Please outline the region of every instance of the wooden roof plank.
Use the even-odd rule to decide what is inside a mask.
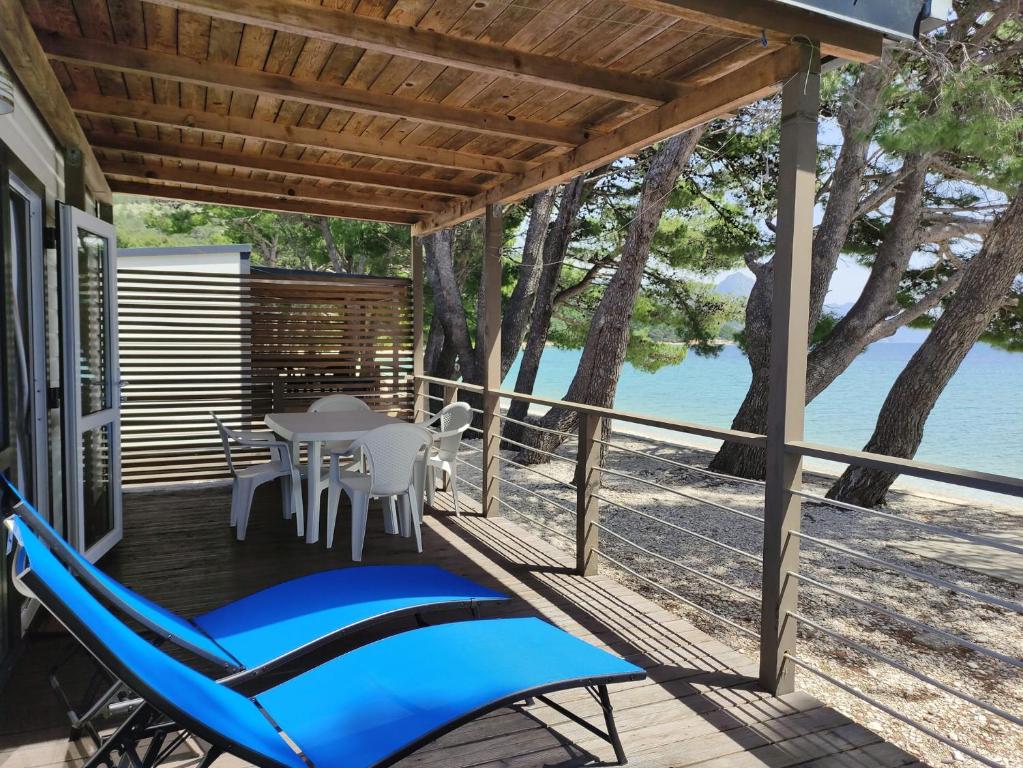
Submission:
[[[53,69],[47,62],[45,54],[21,3],[0,2],[0,47],[14,74],[31,96],[33,102],[60,145],[81,149],[87,182],[93,194],[103,202],[111,202],[111,191],[81,127],[73,112],[63,89]]]
[[[246,138],[301,145],[381,159],[424,165],[477,171],[492,174],[516,174],[528,170],[530,165],[517,160],[483,156],[457,151],[379,141],[356,136],[238,117],[219,115],[199,110],[85,94],[72,94],[72,107],[77,113],[118,118],[159,125],[213,132]]]
[[[101,165],[108,178],[116,177],[134,180],[179,183],[254,194],[266,194],[292,198],[346,203],[375,208],[388,208],[419,213],[438,212],[444,209],[444,203],[432,198],[388,195],[360,190],[349,189],[341,190],[331,184],[322,185],[312,181],[282,182],[263,180],[215,172],[197,171],[171,165],[156,165],[114,160],[104,160]]]
[[[648,113],[568,153],[543,163],[526,173],[495,186],[472,198],[452,204],[446,213],[430,215],[414,228],[414,234],[421,235],[445,228],[480,215],[491,204],[515,201],[535,192],[562,182],[641,148],[705,122],[731,110],[772,93],[780,82],[798,73],[805,61],[804,46],[790,45],[716,81],[713,87],[704,89]]]
[[[238,91],[361,113],[430,123],[517,139],[572,146],[583,143],[594,136],[588,130],[534,121],[517,119],[511,116],[429,102],[269,72],[253,70],[208,60],[204,61],[159,52],[105,43],[95,40],[43,33],[39,39],[49,56],[57,60],[137,75],[146,75],[206,86],[223,107],[209,110],[223,114],[227,112],[225,91]]]
[[[400,25],[354,13],[318,5],[313,6],[292,0],[249,0],[244,4],[231,0],[150,0],[167,6],[316,38],[371,51],[475,71],[489,75],[530,81],[544,86],[579,91],[620,100],[656,105],[678,97],[686,90],[685,86],[667,81],[637,77],[629,73],[506,48],[501,46],[437,32],[427,28]]]
[[[406,225],[415,223],[418,219],[416,215],[408,212],[361,207],[345,204],[288,199],[182,187],[150,182],[126,181],[112,178],[110,186],[114,192],[120,193],[221,205],[299,213]]]
[[[209,163],[251,171],[263,171],[375,187],[450,196],[468,197],[483,191],[478,185],[400,174],[391,174],[345,167],[328,163],[286,159],[274,155],[258,154],[132,137],[124,134],[98,134],[88,135],[93,147],[107,151],[129,152],[172,160]]]

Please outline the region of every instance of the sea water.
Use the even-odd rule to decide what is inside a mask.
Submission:
[[[1023,353],[1011,353],[980,343],[973,348],[940,397],[926,423],[924,438],[915,458],[922,461],[1023,478]],[[691,352],[681,364],[665,367],[652,374],[625,364],[614,401],[616,409],[720,427],[728,427],[748,388],[751,376],[748,362],[739,348],[730,344],[714,357],[703,357]],[[911,342],[874,343],[826,390],[807,407],[805,433],[807,441],[851,449],[862,449],[873,431],[880,408],[891,386],[919,345]],[[558,398],[563,397],[579,363],[580,350],[545,349],[534,394]],[[686,443],[713,447],[717,444],[687,435],[676,435]],[[504,382],[507,389],[513,389],[518,367],[518,359]],[[973,493],[945,485],[948,494],[977,496]],[[925,484],[926,490],[938,490],[937,484]]]

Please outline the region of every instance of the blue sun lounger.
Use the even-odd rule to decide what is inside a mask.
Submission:
[[[620,765],[626,759],[614,722],[607,685],[644,678],[642,669],[590,645],[538,619],[497,619],[450,623],[410,630],[362,646],[250,698],[205,676],[163,652],[127,627],[73,576],[15,514],[5,521],[17,545],[13,569],[15,588],[41,602],[102,665],[136,691],[144,701],[90,759],[86,768],[110,762],[113,754],[126,755],[137,768],[153,768],[166,753],[162,741],[175,732],[187,731],[211,744],[199,767],[205,768],[224,752],[267,768],[354,768],[390,765],[429,742],[484,713],[531,698],[543,700],[613,745]],[[551,691],[586,686],[601,704],[607,728],[605,732],[544,696]],[[142,756],[137,749],[142,739],[150,739]]]
[[[117,582],[82,556],[59,535],[6,478],[0,475],[0,491],[7,490],[15,500],[12,505],[24,522],[92,593],[164,640],[216,666],[230,685],[244,685],[272,670],[288,665],[317,649],[337,643],[385,623],[421,619],[439,611],[466,609],[477,617],[480,604],[508,600],[507,596],[437,567],[426,565],[360,566],[320,572],[280,583],[187,621]],[[115,679],[107,692],[79,715],[53,675],[50,682],[64,701],[72,721],[73,734],[90,729],[89,723],[123,687]]]

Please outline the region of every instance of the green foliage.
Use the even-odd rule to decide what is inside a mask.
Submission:
[[[321,270],[390,276],[407,276],[409,267],[408,234],[405,228],[381,223],[334,219],[326,220],[334,247],[333,258],[322,228],[324,219],[316,216],[221,206],[162,201],[118,195],[114,209],[120,247],[154,247],[195,244],[251,243],[254,264],[292,269]]]
[[[892,108],[876,139],[881,147],[894,154],[917,152],[942,153],[967,177],[994,189],[1010,191],[1023,179],[1023,81],[1018,55],[978,62],[973,56],[964,56],[963,63],[936,61],[937,53],[903,56],[900,74],[888,88],[885,98]],[[987,47],[1019,45],[1023,38],[1023,31],[1018,20],[1014,19],[1002,24]],[[924,87],[925,81],[937,78],[937,94]]]
[[[114,210],[119,248],[156,247],[182,246],[204,244],[224,244],[232,242],[223,232],[219,226],[199,226],[185,231],[163,226],[167,213],[168,204],[162,201],[131,196],[116,195]]]

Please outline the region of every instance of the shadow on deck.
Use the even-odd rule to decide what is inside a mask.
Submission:
[[[775,698],[758,690],[753,662],[607,576],[583,578],[572,573],[572,558],[507,520],[449,515],[444,494],[424,529],[424,553],[418,556],[408,540],[383,534],[379,515],[372,515],[364,555],[366,563],[430,562],[512,595],[516,599],[486,616],[539,615],[581,638],[607,648],[647,668],[649,680],[612,687],[612,699],[626,750],[632,766],[822,766],[869,768],[920,764],[911,756],[803,692]],[[207,488],[199,490],[132,493],[125,496],[125,539],[101,564],[117,578],[174,611],[191,616],[283,580],[326,569],[351,566],[344,510],[335,549],[303,543],[279,514],[278,497],[271,487],[258,493],[246,542],[236,542],[228,525],[229,489]],[[402,761],[399,765],[443,768],[606,765],[614,762],[611,747],[556,712],[540,704],[501,710],[464,726]],[[38,622],[0,704],[0,768],[82,765],[89,745],[68,742],[65,716],[46,680],[49,669],[69,654],[74,645],[50,620]],[[586,693],[577,689],[552,696],[599,723],[599,709]],[[67,665],[62,677],[80,690],[88,684],[90,666],[79,654]],[[240,762],[222,757],[217,766]]]

